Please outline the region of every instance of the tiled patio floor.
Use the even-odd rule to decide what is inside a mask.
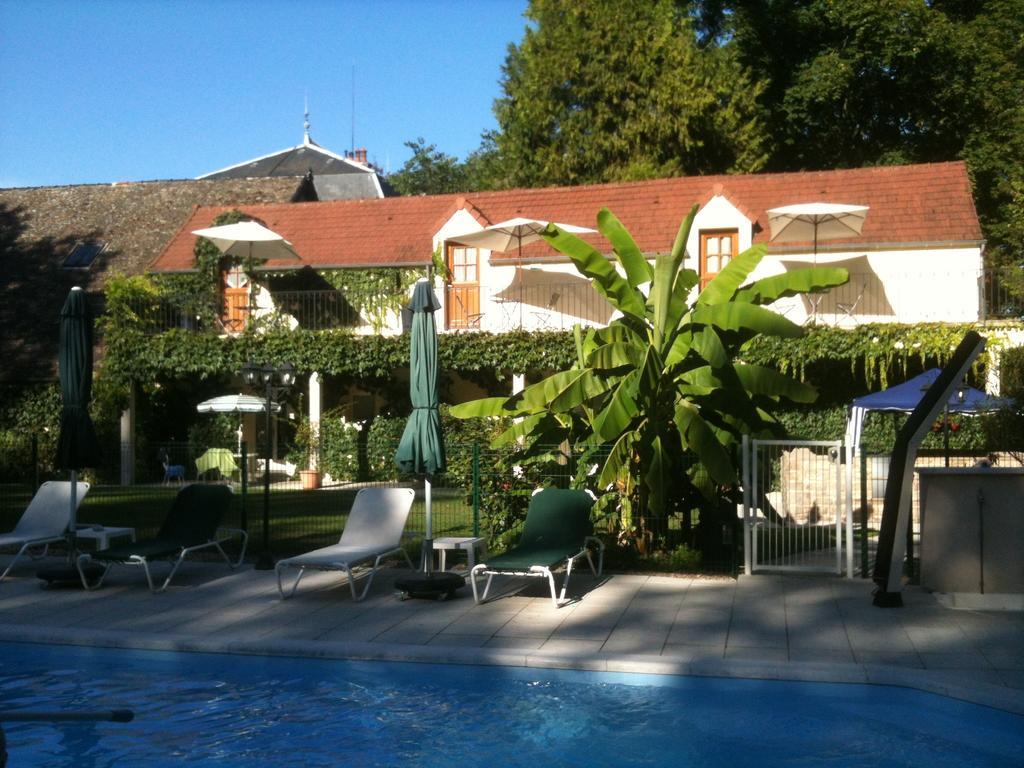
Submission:
[[[280,600],[273,573],[201,563],[186,564],[166,594],[150,595],[140,571],[124,568],[114,572],[102,590],[42,589],[34,574],[39,564],[26,563],[0,585],[0,640],[223,652],[368,658],[454,663],[522,665],[681,674],[896,684],[947,694],[1024,714],[1024,614],[951,610],[920,588],[906,588],[903,609],[881,609],[871,606],[871,582],[825,577],[752,576],[739,579],[617,575],[597,579],[573,575],[573,602],[555,611],[542,580],[506,579],[492,602],[476,607],[468,586],[454,599],[442,602],[395,599],[391,582],[404,571],[384,571],[365,602],[353,603],[342,575],[309,574],[294,599]]]

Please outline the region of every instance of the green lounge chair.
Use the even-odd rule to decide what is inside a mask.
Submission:
[[[17,562],[26,553],[34,559],[47,555],[49,544],[65,542],[71,517],[71,482],[49,481],[42,484],[36,492],[12,532],[0,534],[0,549],[19,547],[13,559],[0,576],[0,581],[4,580]],[[89,490],[90,484],[78,481],[76,492],[76,510]],[[42,552],[36,554],[31,551],[42,546]]]
[[[190,484],[179,491],[167,516],[156,537],[80,555],[77,561],[79,574],[86,590],[98,588],[114,565],[140,566],[144,569],[150,590],[155,593],[166,589],[185,558],[195,552],[210,548],[217,549],[232,570],[243,561],[248,538],[245,530],[222,528],[221,523],[231,503],[233,494],[229,486],[221,485]],[[157,560],[165,560],[173,563],[171,571],[158,589],[154,584],[149,564]],[[237,535],[242,539],[241,553],[234,563],[221,546]],[[98,577],[88,575],[84,569],[91,561],[103,565],[104,569]]]
[[[585,556],[595,576],[599,576],[603,567],[604,544],[594,536],[591,515],[594,498],[585,491],[545,489],[535,493],[531,500],[520,541],[514,548],[473,567],[470,573],[470,580],[476,604],[486,601],[493,577],[499,575],[547,577],[555,609],[564,599],[575,560]],[[552,569],[565,561],[566,573],[560,596],[556,596],[556,589]],[[477,577],[483,575],[488,577],[482,596],[478,592]],[[590,549],[591,544],[595,545],[599,555],[598,565],[595,569]]]

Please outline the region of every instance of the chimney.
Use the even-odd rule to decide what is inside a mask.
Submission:
[[[367,152],[366,148],[360,148],[354,150],[354,156],[353,158],[355,161],[365,165],[367,164]]]

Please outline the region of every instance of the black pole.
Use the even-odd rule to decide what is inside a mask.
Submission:
[[[867,456],[863,451],[860,455],[860,485],[861,507],[861,578],[870,578],[869,569],[868,534],[869,522],[869,506],[867,488]]]
[[[949,418],[948,405],[943,408],[943,431],[944,453],[944,465],[947,469],[949,466]]]
[[[273,558],[271,554],[269,537],[270,474],[272,417],[271,413],[272,389],[272,376],[265,376],[266,380],[265,399],[265,412],[266,416],[264,442],[264,483],[263,506],[262,535],[262,551],[258,557],[254,568],[258,570],[272,570],[274,566]]]
[[[979,586],[981,594],[985,594],[984,571],[984,524],[983,509],[985,500],[983,490],[979,487],[977,491],[977,498],[979,517]]]

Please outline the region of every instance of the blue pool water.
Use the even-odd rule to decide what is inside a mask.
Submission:
[[[0,644],[0,709],[133,708],[134,723],[6,724],[11,767],[61,767],[217,765],[238,766],[504,766],[879,766],[1003,766],[1024,764],[1024,717],[907,689],[851,685],[670,677],[486,667],[311,660]]]

